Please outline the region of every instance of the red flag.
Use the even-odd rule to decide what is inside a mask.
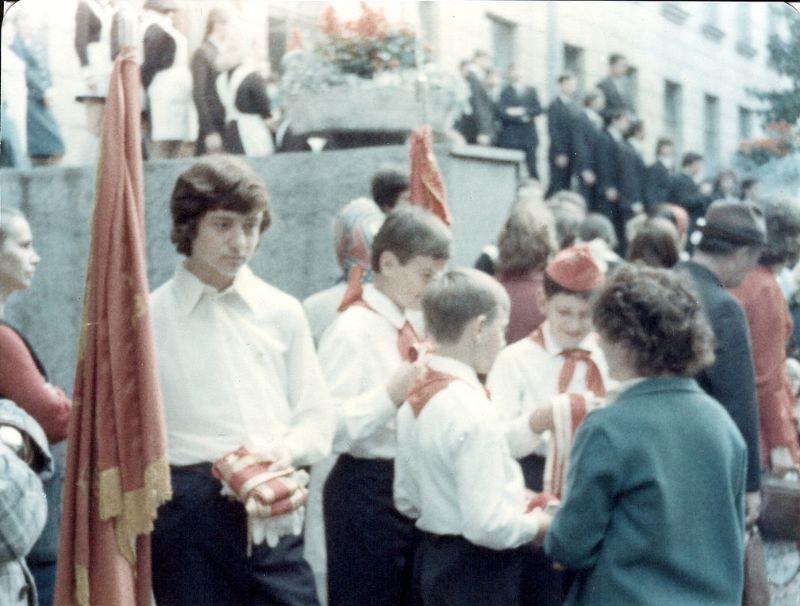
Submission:
[[[450,212],[447,205],[447,197],[444,182],[433,151],[431,126],[425,125],[412,131],[411,139],[410,162],[411,166],[409,187],[411,204],[423,207],[439,217],[446,225],[450,226],[452,222]]]
[[[153,331],[148,312],[148,285],[146,273],[143,180],[140,132],[140,77],[133,49],[127,47],[117,59],[108,88],[100,158],[98,163],[91,243],[85,289],[82,326],[69,437],[55,600],[58,606],[100,604],[149,605],[151,600],[150,535],[158,506],[171,496],[164,418],[157,375]]]

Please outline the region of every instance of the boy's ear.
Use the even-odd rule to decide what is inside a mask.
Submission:
[[[379,273],[384,274],[390,273],[395,268],[400,265],[398,258],[393,252],[387,250],[381,253],[378,261],[379,269]]]

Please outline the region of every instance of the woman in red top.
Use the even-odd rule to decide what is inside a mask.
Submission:
[[[66,439],[71,405],[69,398],[59,389],[49,384],[45,370],[30,346],[22,335],[3,321],[5,304],[9,296],[16,291],[28,289],[40,259],[33,246],[30,227],[22,212],[12,208],[3,208],[0,212],[0,397],[11,400],[31,415],[42,426],[50,443],[56,443]]]
[[[542,278],[544,269],[550,256],[556,249],[554,222],[550,211],[542,201],[519,201],[511,212],[498,239],[499,256],[496,265],[495,276],[507,291],[511,302],[509,322],[506,337],[509,344],[526,337],[543,322],[545,318],[540,309],[540,303],[543,296]]]
[[[785,299],[776,278],[778,272],[786,265],[793,266],[800,255],[800,203],[791,200],[770,202],[765,209],[767,225],[767,245],[762,254],[758,266],[750,272],[740,286],[732,291],[742,304],[746,314],[751,336],[757,380],[757,391],[760,416],[762,463],[764,467],[776,470],[800,466],[800,447],[794,409],[794,399],[786,370],[787,346],[793,330],[793,322]]]

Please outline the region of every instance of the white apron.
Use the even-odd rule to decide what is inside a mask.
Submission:
[[[156,141],[181,141],[188,142],[195,141],[198,136],[198,118],[192,95],[192,78],[188,63],[187,41],[184,35],[175,29],[167,17],[148,10],[142,30],[143,34],[151,24],[157,24],[174,40],[176,47],[174,60],[172,66],[156,73],[147,91],[149,105],[151,128],[151,140]]]
[[[242,113],[236,107],[235,101],[237,92],[244,79],[255,70],[250,66],[241,65],[233,71],[229,79],[227,71],[222,73],[217,78],[216,85],[218,96],[225,110],[225,122],[235,122],[245,155],[250,156],[264,156],[273,154],[275,150],[270,131],[261,115],[257,114]]]
[[[6,104],[6,112],[8,117],[15,125],[20,146],[20,155],[27,156],[27,87],[25,74],[26,66],[23,60],[7,46],[2,45],[0,53],[0,70],[2,82],[0,89],[0,96]]]
[[[101,22],[100,37],[98,41],[87,44],[87,53],[88,65],[84,68],[84,72],[95,77],[98,86],[93,92],[86,84],[79,93],[78,97],[106,97],[110,77],[113,67],[113,63],[110,55],[111,51],[110,36],[113,14],[113,8],[107,4],[101,4],[93,0],[85,0],[86,4]]]

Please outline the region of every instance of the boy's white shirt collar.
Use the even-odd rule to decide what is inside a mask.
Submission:
[[[434,354],[429,354],[426,358],[426,363],[429,368],[436,371],[451,375],[466,382],[478,390],[482,390],[483,387],[478,378],[476,371],[468,365],[460,361],[453,358]]]
[[[552,333],[549,322],[546,319],[542,325],[542,333],[546,351],[554,355],[560,355],[566,349],[557,343]],[[596,350],[597,344],[594,332],[589,332],[576,347],[578,348],[593,352]]]
[[[192,312],[204,294],[217,297],[235,294],[254,312],[258,310],[259,300],[254,287],[256,283],[251,269],[246,265],[239,269],[230,287],[222,291],[218,291],[213,287],[205,283],[189,270],[185,266],[186,261],[182,261],[177,265],[174,276],[176,294],[181,311],[187,315]]]
[[[381,292],[372,284],[365,284],[363,291],[363,299],[374,311],[386,319],[393,326],[398,330],[402,328],[406,321],[406,317],[403,312],[391,299]]]

